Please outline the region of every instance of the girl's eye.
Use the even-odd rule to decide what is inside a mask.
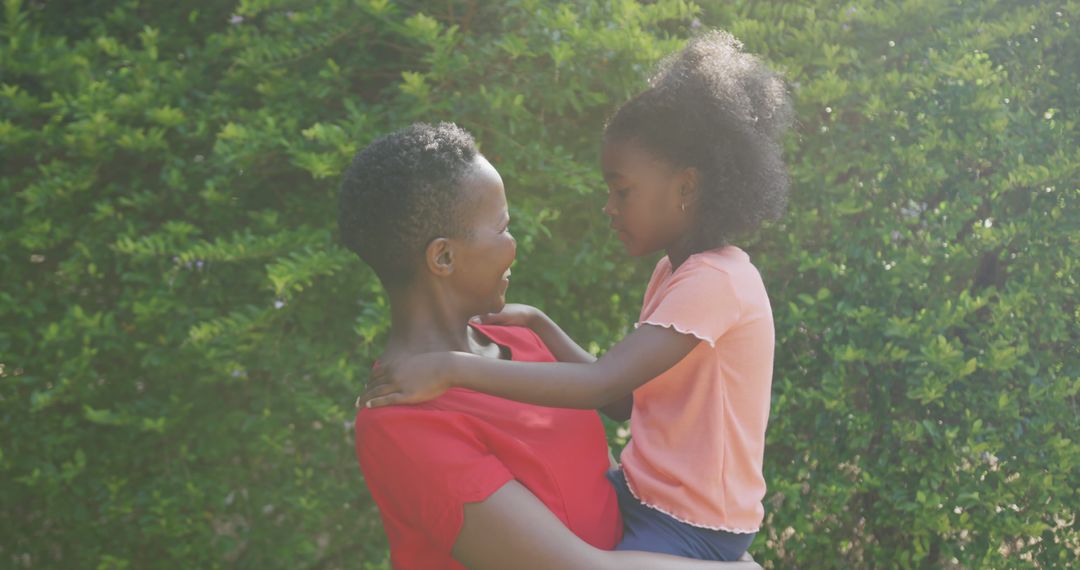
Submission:
[[[615,194],[617,198],[621,199],[625,199],[629,192],[629,189],[625,188],[621,188],[623,189],[618,189],[614,191]]]

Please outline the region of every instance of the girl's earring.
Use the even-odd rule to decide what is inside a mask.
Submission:
[[[681,210],[682,212],[686,212],[686,205],[687,204],[683,203],[681,205]]]

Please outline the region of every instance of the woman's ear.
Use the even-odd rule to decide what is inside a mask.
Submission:
[[[428,243],[425,252],[425,263],[429,272],[437,276],[444,277],[453,273],[454,265],[454,253],[453,246],[450,240],[446,238],[435,238]]]

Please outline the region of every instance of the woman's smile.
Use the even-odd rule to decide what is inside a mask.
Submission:
[[[502,180],[495,168],[482,156],[478,154],[474,169],[462,182],[470,201],[469,211],[465,219],[467,226],[466,236],[455,240],[457,251],[456,268],[453,279],[454,286],[467,302],[466,312],[471,315],[499,311],[505,303],[505,296],[509,286],[510,268],[516,256],[516,242],[509,230],[510,217]]]

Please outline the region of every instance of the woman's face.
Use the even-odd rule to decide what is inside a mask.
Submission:
[[[683,208],[685,198],[681,188],[686,182],[680,171],[664,161],[657,158],[633,141],[609,141],[604,144],[601,157],[603,175],[609,189],[608,199],[602,211],[610,217],[611,225],[631,256],[645,255],[670,247],[686,232],[688,204]]]
[[[454,289],[470,315],[500,311],[505,304],[505,296],[509,285],[510,267],[516,257],[516,241],[509,231],[509,213],[502,180],[495,168],[483,157],[478,155],[474,169],[462,179],[463,195],[470,201],[466,213],[466,236],[455,240],[454,269],[451,278]]]

